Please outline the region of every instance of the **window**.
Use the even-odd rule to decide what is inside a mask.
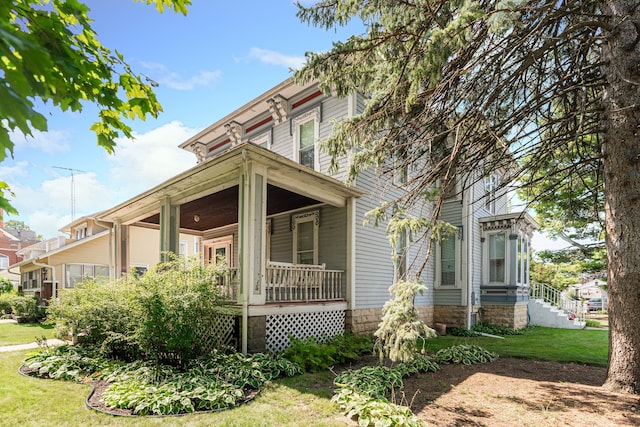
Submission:
[[[318,236],[319,214],[318,210],[302,214],[294,215],[292,219],[293,237],[293,255],[294,263],[301,264],[318,264]]]
[[[65,288],[74,288],[76,284],[87,278],[109,278],[109,267],[105,265],[79,264],[67,264],[65,267]]]
[[[267,131],[260,134],[249,138],[249,142],[264,148],[270,149],[272,140],[271,134],[271,130]]]
[[[75,231],[75,239],[78,240],[82,239],[86,237],[87,237],[87,231],[88,231],[86,226],[78,228]]]
[[[522,235],[518,237],[517,258],[517,282],[520,284],[529,284],[529,242],[527,238]]]
[[[186,241],[181,241],[179,242],[178,255],[185,257],[189,256],[188,251],[188,242]]]
[[[500,181],[500,175],[497,171],[492,173],[485,177],[485,207],[487,211],[493,215],[495,215],[497,211],[497,189],[499,185]]]
[[[500,233],[498,234],[493,234],[489,235],[489,282],[494,283],[505,283],[505,271],[506,237],[506,233]]]
[[[40,269],[34,270],[22,273],[22,284],[23,290],[28,290],[39,289],[41,288],[40,283],[41,282],[40,277]]]
[[[317,170],[319,166],[318,161],[318,151],[316,148],[316,143],[319,138],[319,123],[320,111],[318,107],[298,117],[293,120],[294,128],[294,160],[307,167]]]
[[[460,269],[460,255],[461,246],[459,233],[456,234],[443,239],[439,244],[436,254],[436,276],[437,274],[436,286],[441,287],[456,287],[460,286],[460,282],[458,280]]]
[[[8,269],[9,265],[9,258],[7,255],[1,254],[0,255],[0,270],[4,270]]]
[[[226,262],[228,267],[232,267],[234,263],[233,256],[233,236],[230,235],[203,242],[205,261],[205,263],[216,265],[221,262]]]

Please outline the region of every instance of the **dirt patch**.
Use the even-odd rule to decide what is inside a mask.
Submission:
[[[442,365],[440,371],[412,376],[404,380],[404,394],[396,392],[396,400],[410,406],[413,412],[433,426],[624,426],[640,426],[640,397],[608,392],[600,387],[606,377],[606,369],[590,366],[508,358],[499,358],[495,362],[472,365]]]

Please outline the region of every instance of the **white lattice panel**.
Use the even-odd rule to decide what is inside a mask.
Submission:
[[[266,349],[275,352],[281,351],[289,347],[289,335],[301,339],[313,337],[320,339],[324,337],[331,338],[344,332],[345,313],[342,309],[337,311],[270,315],[266,316]]]

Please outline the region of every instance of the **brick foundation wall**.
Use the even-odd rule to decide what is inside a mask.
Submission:
[[[527,306],[526,302],[521,304],[511,305],[483,305],[482,310],[481,321],[485,323],[504,326],[509,328],[518,329],[527,326]]]
[[[345,319],[345,329],[348,330],[357,335],[371,335],[376,331],[381,320],[381,308],[372,308],[370,309],[348,310],[347,309]],[[418,306],[417,309],[420,317],[427,325],[432,326],[433,324],[433,314],[434,316],[433,306]]]

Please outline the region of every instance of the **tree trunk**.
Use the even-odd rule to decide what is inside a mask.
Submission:
[[[604,161],[605,203],[608,263],[609,321],[609,358],[607,378],[604,387],[610,390],[640,394],[640,140],[638,134],[640,130],[640,7],[637,0],[602,0],[603,13],[614,17],[611,22],[615,27],[608,33],[608,42],[604,50],[605,65],[604,70],[607,80],[603,98],[605,125],[603,152]]]

